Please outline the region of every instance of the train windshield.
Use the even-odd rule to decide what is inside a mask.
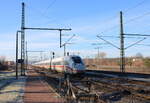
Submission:
[[[72,60],[76,63],[82,63],[82,61],[80,57],[72,57]]]

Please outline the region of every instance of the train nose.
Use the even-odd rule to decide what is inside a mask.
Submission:
[[[82,64],[75,64],[76,71],[77,70],[84,70],[85,68],[86,67]]]

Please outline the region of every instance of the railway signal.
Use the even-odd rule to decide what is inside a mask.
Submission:
[[[54,59],[55,57],[55,52],[52,52],[52,55]]]

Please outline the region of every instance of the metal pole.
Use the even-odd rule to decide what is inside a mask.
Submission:
[[[66,44],[64,44],[64,56],[66,56]]]
[[[97,48],[98,51],[96,61],[96,69],[98,69],[98,65],[99,57],[99,48]]]
[[[60,30],[60,49],[62,47],[61,43],[62,39],[62,32],[61,34],[62,30]]]
[[[27,40],[26,43],[26,71],[28,67],[28,57],[27,44]]]
[[[40,53],[41,62],[43,60],[42,55],[42,50]]]
[[[122,11],[120,11],[120,64],[121,62],[120,67],[121,72],[125,72],[125,59],[124,46],[124,38],[123,25],[123,20]]]
[[[98,60],[99,58],[99,50],[100,48],[98,46]]]
[[[100,47],[97,47],[98,51],[97,58],[97,70],[99,66],[99,51]]]
[[[53,59],[55,58],[55,53],[53,52],[52,51]]]
[[[64,31],[62,30],[67,31],[69,31],[73,29],[60,28],[46,28],[36,27],[32,28],[34,27],[30,28],[32,27],[24,27],[24,29],[33,30],[51,30]]]
[[[18,30],[16,33],[16,79],[18,79]]]
[[[25,34],[24,30],[25,26],[25,5],[23,1],[22,6],[22,14],[21,27],[21,59],[23,62],[21,64],[21,76],[25,76],[25,69],[24,65],[25,53],[25,49],[24,51],[25,47]]]

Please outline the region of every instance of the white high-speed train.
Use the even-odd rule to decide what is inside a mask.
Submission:
[[[86,68],[84,62],[83,64],[83,59],[82,61],[81,57],[73,55],[69,55],[71,56],[66,56],[52,59],[50,60],[46,60],[41,62],[35,63],[36,66],[43,67],[48,69],[48,68],[53,71],[64,73],[74,74],[83,73],[84,73]]]

